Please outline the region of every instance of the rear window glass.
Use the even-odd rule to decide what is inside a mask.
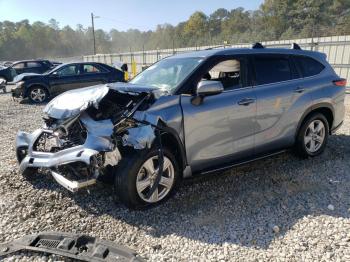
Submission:
[[[260,85],[290,80],[292,79],[291,68],[290,69],[289,59],[285,57],[265,56],[256,56],[255,59],[256,85]]]
[[[299,67],[303,77],[307,77],[316,75],[320,73],[320,72],[326,67],[314,59],[307,57],[295,56],[294,58],[298,67]]]

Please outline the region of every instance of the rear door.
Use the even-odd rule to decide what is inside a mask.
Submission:
[[[254,87],[257,99],[257,111],[255,143],[255,153],[258,155],[264,153],[272,152],[276,150],[282,149],[293,144],[294,142],[295,129],[296,123],[299,119],[300,110],[299,105],[304,104],[309,102],[308,95],[303,86],[303,81],[292,60],[288,55],[272,54],[259,54],[252,57],[255,72]]]
[[[220,81],[224,87],[224,91],[219,94],[205,97],[202,104],[198,105],[192,104],[193,96],[185,95],[181,95],[181,103],[183,110],[185,141],[187,158],[191,167],[193,172],[204,171],[229,164],[236,160],[251,156],[254,150],[254,140],[256,109],[256,100],[254,91],[247,81],[247,62],[245,56],[226,56],[211,66],[209,66],[210,70],[203,71],[201,80],[209,80]]]
[[[105,83],[107,82],[107,78],[106,75],[108,72],[107,70],[100,66],[95,64],[84,63],[83,65],[82,63],[82,72],[80,76],[81,82],[81,87],[93,86],[94,85]]]
[[[41,63],[34,61],[29,61],[26,63],[26,67],[24,69],[25,72],[28,73],[38,73],[38,74],[42,73],[43,69],[42,71],[43,68],[41,64]]]
[[[56,70],[49,75],[49,81],[52,93],[55,94],[61,93],[67,91],[81,87],[81,81],[80,77],[81,71],[82,69],[80,64],[70,64],[72,65],[67,65],[60,68]]]

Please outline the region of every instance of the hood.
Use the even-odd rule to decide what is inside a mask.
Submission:
[[[22,73],[24,74],[20,74],[15,77],[13,81],[14,82],[18,82],[24,80],[30,79],[38,77],[39,77],[43,76],[41,74],[33,73]]]
[[[58,96],[50,101],[45,108],[44,111],[48,116],[57,119],[64,119],[75,116],[86,109],[91,106],[98,108],[99,103],[107,94],[109,90],[113,90],[122,93],[126,93],[132,95],[137,95],[141,93],[153,93],[156,99],[163,95],[167,95],[169,92],[153,87],[148,87],[135,85],[128,83],[117,82],[103,85],[99,85],[83,88],[68,91]]]
[[[51,100],[44,109],[44,113],[45,113],[50,117],[58,119],[63,119],[75,116],[86,109],[92,105],[97,108],[99,103],[108,92],[109,88],[105,85],[97,85],[94,86],[67,91]]]

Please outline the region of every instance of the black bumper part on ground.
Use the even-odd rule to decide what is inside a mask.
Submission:
[[[82,261],[143,261],[134,251],[116,244],[110,241],[100,240],[86,235],[55,232],[45,232],[26,236],[11,242],[0,244],[0,258],[16,252],[25,250],[30,251],[54,254],[75,259]]]

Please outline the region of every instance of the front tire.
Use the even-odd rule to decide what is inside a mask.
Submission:
[[[129,208],[134,209],[157,205],[170,197],[177,186],[179,179],[179,167],[175,157],[169,150],[165,149],[163,150],[164,154],[163,172],[160,183],[152,195],[149,198],[148,193],[154,181],[158,168],[158,149],[152,149],[150,150],[133,150],[125,156],[123,158],[116,168],[114,188],[115,189],[114,193],[123,204]]]
[[[329,124],[326,118],[322,113],[316,113],[311,115],[305,120],[300,128],[297,136],[295,148],[298,155],[304,158],[317,156],[323,153],[327,143],[329,134]]]
[[[31,103],[39,104],[40,103],[46,102],[49,96],[49,94],[45,87],[38,86],[34,86],[30,88],[28,93],[28,97]]]

